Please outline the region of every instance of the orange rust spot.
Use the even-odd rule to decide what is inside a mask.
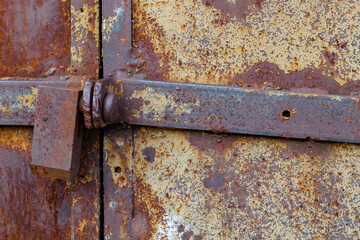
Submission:
[[[31,150],[32,131],[31,128],[23,127],[19,128],[13,127],[3,127],[1,128],[0,129],[0,146],[2,147],[13,148],[26,152],[30,152]]]
[[[130,235],[134,237],[138,237],[137,239],[141,240],[145,240],[149,239],[154,235],[157,230],[157,224],[161,221],[165,211],[162,205],[160,198],[152,190],[150,185],[146,183],[139,177],[136,181],[135,186],[137,193],[135,197],[135,214],[131,228],[131,232]]]

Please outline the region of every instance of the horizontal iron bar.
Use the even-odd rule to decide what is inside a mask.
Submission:
[[[127,79],[121,80],[113,80],[108,89],[112,93],[105,98],[103,113],[106,124],[122,122],[136,125],[198,130],[218,132],[260,135],[306,139],[360,143],[360,120],[359,116],[360,106],[360,98],[351,96],[305,94],[271,90],[257,90],[234,87],[167,82]]]
[[[305,94],[271,90],[259,90],[222,86],[128,79],[112,79],[107,88],[108,93],[103,103],[102,112],[105,123],[110,124],[121,122],[134,125],[199,130],[218,132],[247,134],[306,139],[360,143],[360,121],[359,117],[360,105],[360,98],[351,96]],[[0,81],[0,125],[33,125],[36,110],[37,86],[42,84],[65,85],[67,81]]]
[[[58,78],[54,78],[50,80],[39,79],[37,80],[0,80],[0,125],[27,125],[29,126],[34,125],[36,109],[36,101],[38,93],[38,85],[50,85],[65,86],[67,83],[67,81],[61,80],[55,80]]]

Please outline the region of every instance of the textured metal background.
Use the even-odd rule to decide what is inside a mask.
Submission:
[[[47,1],[37,0],[11,0],[9,1],[0,1],[0,74],[1,80],[12,81],[17,80],[12,89],[8,88],[5,81],[1,81],[0,88],[0,117],[8,120],[7,124],[18,119],[20,124],[33,124],[33,117],[37,95],[36,80],[49,81],[63,81],[63,85],[81,87],[83,79],[97,78],[99,73],[99,2],[91,0],[87,1],[73,0],[51,0]],[[82,148],[79,176],[70,182],[35,176],[31,172],[30,164],[31,160],[31,144],[33,129],[24,127],[9,127],[1,126],[0,131],[0,239],[98,239],[101,231],[100,220],[100,169],[99,165],[100,157],[100,133],[96,131],[86,131]],[[7,115],[10,111],[5,106],[13,107],[16,111],[15,115]]]
[[[79,174],[73,182],[69,182],[36,176],[32,174],[30,166],[31,154],[32,128],[18,127],[0,127],[0,231],[1,239],[99,239],[99,213],[100,209],[99,188],[99,135],[98,131],[85,132]]]
[[[111,221],[125,218],[119,210],[116,215],[105,220],[108,240],[120,231],[137,239],[358,239],[360,231],[358,173],[360,169],[359,160],[359,149],[357,145],[303,141],[234,135],[218,135],[200,132],[146,128],[135,128],[131,137],[119,131],[105,138],[105,149],[117,149],[110,162],[128,161],[128,167],[133,162],[132,176],[135,180],[133,199],[132,221],[130,230],[125,230],[128,223],[118,220],[121,227],[115,227]],[[151,1],[133,0],[133,45],[136,64],[124,71],[131,76],[147,79],[238,86],[262,89],[274,89],[315,94],[357,94],[359,90],[360,1],[292,1],[187,0]],[[105,168],[113,169],[111,173],[104,173],[116,183],[119,176],[114,173],[116,164],[105,162]],[[109,212],[114,205],[109,200],[104,206]]]
[[[249,85],[265,88],[320,88],[329,92],[345,94],[358,91],[360,76],[359,53],[360,32],[359,1],[328,1],[318,0],[314,1],[286,0],[249,0],[245,1],[233,0],[192,0],[148,1],[134,0],[133,16],[134,20],[134,41],[141,51],[145,62],[141,71],[148,79],[242,86]]]
[[[54,74],[64,74],[70,66],[70,15],[69,11],[70,5],[70,1],[65,1],[51,0],[47,1],[29,0],[11,0],[0,2],[0,77],[15,77],[24,76],[28,77],[35,76],[46,76]]]

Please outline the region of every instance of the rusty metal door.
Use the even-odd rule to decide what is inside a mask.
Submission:
[[[3,239],[340,239],[359,239],[360,223],[359,146],[359,83],[360,1],[188,0],[149,1],[139,0],[114,0],[104,1],[86,0],[14,1],[0,1],[0,90],[0,125],[14,125],[0,128],[0,233]],[[39,86],[61,85],[64,89],[83,88],[83,95],[79,104],[87,128],[106,128],[85,131],[81,148],[80,169],[75,179],[66,181],[32,175],[30,166],[39,148],[46,155],[48,147],[57,147],[40,139],[55,140],[51,136],[34,134],[38,140],[32,145],[33,132],[39,129],[37,119],[47,125],[52,116],[38,114],[48,110],[38,107],[57,101],[55,96],[48,98],[41,91]],[[66,133],[66,124],[58,127]],[[51,152],[54,159],[57,152]]]
[[[144,127],[107,127],[104,134],[104,233],[106,239],[333,239],[359,239],[360,223],[359,146],[354,144],[316,141],[306,137],[333,122],[317,109],[324,103],[308,104],[307,120],[294,125],[291,131],[304,134],[305,140],[301,140],[218,133],[225,130],[207,132]],[[333,96],[328,109],[338,105],[341,100],[336,94],[356,96],[359,90],[360,1],[344,1],[202,0],[162,1],[103,1],[103,32],[104,76],[125,77],[176,82],[209,84],[240,87],[250,90],[259,89],[280,90],[302,95],[304,99],[324,95]],[[175,106],[180,116],[190,110],[165,92],[160,93],[148,87],[131,96],[139,101],[134,116],[143,115],[166,122],[165,112]],[[273,117],[281,128],[283,123],[301,115],[301,101],[285,110],[282,105],[278,105],[278,115],[272,116],[266,113],[251,116],[259,125]],[[194,116],[195,120],[210,117],[217,123],[217,116],[238,111],[229,109],[224,105],[223,112],[213,112],[213,116]],[[268,103],[254,101],[249,108],[259,109]],[[329,134],[346,128],[338,125],[328,130]],[[350,110],[343,105],[341,115],[346,116]],[[340,122],[349,123],[356,118],[348,117]],[[131,5],[133,27],[130,19]],[[351,130],[357,134],[359,127]],[[323,125],[317,125],[318,121],[324,121]]]
[[[33,132],[31,114],[35,109],[38,92],[37,84],[50,84],[54,83],[70,86],[79,86],[85,79],[98,78],[99,72],[98,28],[99,24],[99,2],[91,0],[87,1],[70,0],[1,0],[0,5],[0,120],[2,124],[15,126],[0,126],[0,239],[99,239],[100,229],[100,173],[99,169],[100,153],[100,131],[86,131],[81,154],[81,164],[78,177],[72,181],[65,181],[41,177],[33,175],[30,168]],[[20,124],[30,126],[16,126]]]

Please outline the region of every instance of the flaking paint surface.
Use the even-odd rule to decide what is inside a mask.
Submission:
[[[360,52],[359,48],[360,40],[360,6],[359,1],[306,1],[294,0],[290,1],[282,0],[245,1],[248,6],[244,13],[245,17],[234,14],[237,8],[242,7],[242,1],[235,0],[226,2],[214,0],[210,1],[200,0],[164,1],[160,0],[148,1],[134,0],[134,22],[135,40],[139,47],[155,54],[145,61],[153,67],[145,71],[146,75],[155,76],[170,81],[177,81],[227,85],[235,78],[240,78],[242,74],[258,63],[268,63],[277,66],[279,70],[286,74],[307,69],[316,69],[324,76],[332,78],[341,86],[348,82],[360,80]],[[157,65],[151,65],[155,55],[157,60]]]
[[[141,112],[145,115],[149,114],[153,116],[158,119],[162,119],[165,115],[165,109],[170,107],[170,109],[174,110],[174,115],[180,115],[186,113],[190,113],[193,105],[197,106],[201,103],[198,100],[194,103],[183,103],[174,105],[172,103],[176,102],[173,96],[169,95],[165,93],[160,93],[149,87],[145,89],[140,91],[135,90],[130,99],[138,99],[143,101],[142,107],[135,112],[135,117],[139,117]]]
[[[96,5],[90,6],[86,3],[78,10],[71,6],[71,13],[74,19],[72,27],[72,31],[74,38],[73,40],[79,44],[71,46],[71,60],[79,64],[83,62],[83,56],[87,49],[84,45],[84,41],[88,41],[87,39],[89,35],[93,35],[97,37],[96,43],[98,43],[98,24],[94,24],[93,19],[97,17],[98,11],[98,6]]]
[[[20,95],[18,100],[19,100],[21,104],[14,106],[20,109],[22,109],[23,106],[30,109],[35,109],[35,105],[38,94],[38,88],[34,87],[33,87],[31,91],[31,93],[21,96]]]
[[[5,146],[12,149],[16,149],[25,152],[30,152],[31,148],[31,144],[32,132],[29,128],[24,128],[6,127],[2,127],[1,129],[0,127],[0,144],[1,146]]]
[[[352,239],[359,238],[360,228],[359,198],[360,188],[357,183],[360,167],[360,150],[358,146],[347,144],[322,143],[230,135],[226,136],[198,132],[169,130],[148,128],[141,128],[136,131],[135,149],[136,173],[136,192],[144,193],[144,185],[148,194],[136,194],[136,208],[147,213],[149,227],[147,234],[140,239]],[[149,162],[143,153],[144,148],[155,148],[154,162]]]
[[[51,75],[60,75],[65,74],[70,62],[70,14],[69,9],[70,1],[65,1],[51,0],[47,1],[31,0],[9,0],[0,2],[0,77],[18,76],[27,77],[37,77]]]

